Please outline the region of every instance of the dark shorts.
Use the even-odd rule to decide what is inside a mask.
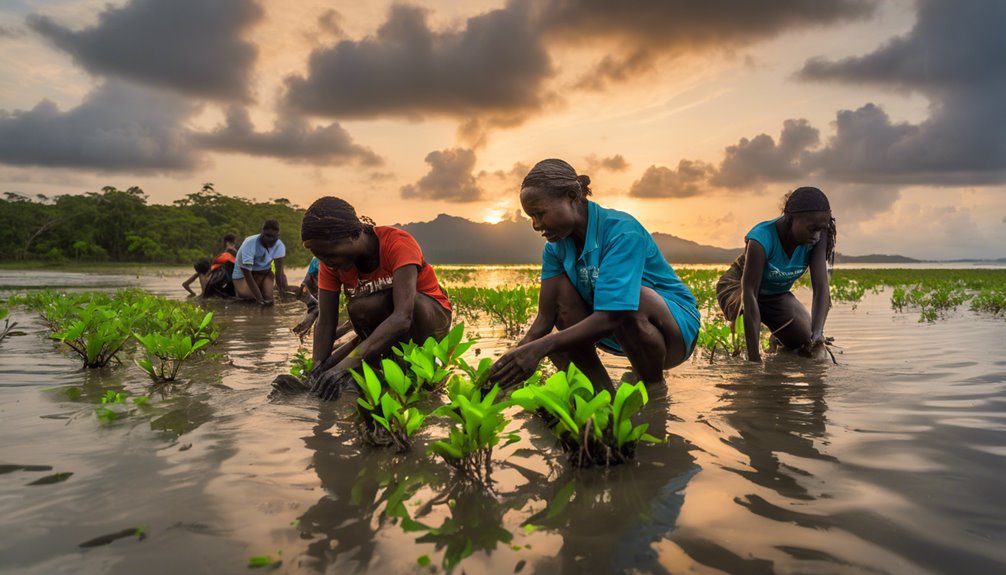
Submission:
[[[721,277],[716,284],[716,294],[719,305],[727,321],[733,323],[742,312],[743,304],[743,292],[741,283],[744,261],[743,253]],[[758,304],[761,320],[772,332],[779,330],[793,319],[790,312],[793,303],[801,305],[791,291],[780,294],[772,295],[759,295]]]
[[[426,298],[434,304],[432,308],[435,315],[432,337],[439,340],[446,336],[451,328],[452,312],[443,306],[436,298],[424,293],[417,293],[416,298]],[[382,302],[384,309],[380,320],[373,326],[374,328],[394,311],[393,294],[392,289],[386,289],[361,297],[365,299],[373,298]],[[362,338],[366,339],[370,334],[354,325],[354,331]],[[356,298],[347,300],[347,311],[354,306]]]
[[[203,289],[203,297],[235,297],[235,290],[232,278],[233,264],[227,263],[210,272]]]

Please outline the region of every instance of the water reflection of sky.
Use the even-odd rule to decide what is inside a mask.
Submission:
[[[523,441],[495,452],[492,489],[460,481],[441,462],[423,456],[424,445],[444,429],[434,424],[406,456],[363,448],[356,441],[347,403],[321,406],[311,400],[269,404],[264,395],[272,376],[284,372],[299,343],[289,330],[299,319],[300,303],[286,303],[267,309],[222,302],[210,303],[224,329],[217,357],[184,366],[179,384],[153,391],[143,373],[128,361],[115,369],[85,372],[55,344],[40,337],[41,322],[17,311],[15,317],[27,333],[0,343],[0,429],[5,439],[0,464],[46,464],[49,472],[13,471],[0,475],[0,570],[40,574],[62,570],[115,573],[243,570],[250,555],[270,554],[289,572],[413,571],[424,554],[437,566],[457,559],[465,572],[675,572],[710,569],[728,572],[1003,572],[1006,511],[998,504],[1006,439],[1006,362],[1000,358],[1006,323],[961,311],[938,324],[918,324],[916,316],[893,314],[884,293],[870,295],[855,308],[838,303],[827,324],[842,352],[837,366],[778,355],[759,366],[722,358],[711,364],[702,354],[669,374],[666,390],[651,390],[652,404],[643,416],[655,432],[669,436],[667,445],[641,447],[633,464],[610,470],[572,470],[537,417],[514,414]],[[109,426],[97,423],[93,410],[106,388],[152,395],[151,406]],[[151,291],[177,295],[184,271],[143,274],[140,282]],[[124,538],[90,550],[77,547],[82,541],[140,526],[148,539]],[[407,529],[401,517],[388,514],[388,500],[402,484],[407,515],[428,529]],[[506,346],[492,329],[484,329],[475,349],[492,356]],[[29,482],[58,471],[74,473],[63,482],[29,487]],[[604,357],[615,376],[625,369],[624,360]],[[72,400],[58,392],[71,385],[83,391]]]

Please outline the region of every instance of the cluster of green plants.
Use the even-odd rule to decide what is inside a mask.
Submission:
[[[739,314],[732,327],[719,313],[711,313],[704,318],[698,334],[697,347],[707,352],[709,363],[713,363],[718,349],[730,357],[738,357],[745,351],[746,345],[743,316]]]
[[[135,363],[156,381],[169,381],[176,378],[180,365],[219,337],[219,328],[212,320],[214,315],[186,302],[171,301],[137,289],[125,289],[111,295],[98,292],[56,292],[47,290],[14,297],[11,302],[38,312],[49,327],[49,337],[64,344],[78,356],[86,368],[100,368],[121,360],[117,356],[129,347],[131,341],[139,341],[144,353]]]
[[[5,307],[0,306],[0,320],[4,320],[4,324],[0,331],[0,341],[3,341],[12,332],[13,328],[17,326],[17,322],[12,322],[8,316],[9,314],[9,309]]]
[[[536,312],[540,288],[536,286],[522,286],[498,288],[466,287],[452,288],[449,294],[454,311],[458,316],[476,320],[483,315],[487,316],[491,324],[502,328],[507,337],[517,337]]]
[[[619,464],[631,457],[638,442],[661,441],[646,433],[646,424],[632,426],[631,419],[649,401],[643,384],[621,384],[613,396],[607,389],[596,392],[588,378],[573,365],[542,382],[541,372],[537,372],[508,399],[501,398],[498,386],[488,386],[488,378],[493,362],[486,357],[473,367],[460,356],[474,343],[463,339],[464,325],[458,324],[439,342],[430,337],[421,346],[411,342],[395,348],[396,360],[383,359],[377,370],[364,361],[360,369],[351,372],[360,392],[357,404],[361,437],[365,443],[376,446],[393,446],[402,452],[410,447],[412,439],[430,416],[448,419],[448,437],[430,442],[427,453],[439,456],[456,469],[478,479],[488,480],[493,449],[501,444],[508,445],[518,440],[518,435],[505,429],[510,421],[503,413],[513,405],[546,415],[563,447],[575,453],[572,463],[582,466]],[[446,390],[447,402],[432,410],[428,408],[430,393]]]
[[[440,342],[430,336],[422,345],[409,341],[392,349],[398,360],[382,359],[379,372],[364,362],[360,370],[350,371],[362,395],[356,400],[360,416],[358,428],[365,443],[378,446],[393,445],[402,452],[411,446],[411,438],[430,414],[420,406],[428,397],[431,391],[439,390],[454,370],[462,354],[470,348],[473,342],[464,341],[464,325],[459,323]]]
[[[902,313],[906,308],[919,310],[920,316],[919,321],[932,322],[944,317],[964,303],[971,299],[972,295],[967,292],[963,286],[954,282],[943,282],[937,284],[906,286],[895,286],[892,291],[891,302],[894,309]]]
[[[314,363],[311,351],[305,348],[299,348],[297,352],[291,360],[291,366],[288,372],[292,375],[303,380],[313,371]]]
[[[401,451],[407,450],[410,445],[410,439],[420,427],[428,415],[418,405],[425,397],[424,389],[416,378],[408,377],[397,363],[385,358],[382,362],[382,376],[380,380],[374,370],[366,362],[362,366],[362,373],[353,369],[352,374],[361,391],[361,396],[357,400],[357,405],[361,415],[359,427],[365,442],[374,445],[386,445],[393,444]]]
[[[676,268],[676,273],[689,288],[696,298],[698,309],[710,313],[715,313],[718,308],[715,287],[724,270],[720,269]]]
[[[631,419],[649,400],[643,382],[633,384],[622,382],[613,395],[607,389],[596,392],[590,380],[572,363],[567,370],[557,372],[542,383],[539,373],[534,376],[521,388],[512,393],[511,401],[527,410],[543,412],[550,421],[553,432],[570,455],[570,461],[581,467],[596,465],[608,466],[621,463],[632,457],[638,442],[661,443],[660,439],[647,433],[648,424],[633,425]]]
[[[976,293],[971,300],[970,307],[973,311],[990,314],[998,317],[1003,316],[1006,311],[1006,289],[1002,288],[985,288]]]
[[[497,400],[501,389],[496,385],[485,391],[489,371],[493,361],[484,357],[477,366],[473,367],[463,360],[459,360],[459,364],[467,377],[453,377],[446,388],[449,403],[434,410],[433,415],[448,417],[451,421],[448,439],[434,441],[427,448],[428,453],[439,455],[449,464],[469,475],[488,482],[491,471],[491,461],[493,448],[500,444],[509,445],[518,441],[520,437],[515,433],[504,430],[510,422],[502,412],[513,404],[509,401]]]

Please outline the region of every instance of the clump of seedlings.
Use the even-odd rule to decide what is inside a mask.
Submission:
[[[590,380],[571,363],[567,370],[558,372],[542,382],[536,373],[522,388],[513,392],[511,398],[514,403],[530,411],[542,412],[550,421],[551,429],[569,455],[570,462],[580,467],[599,465],[609,466],[623,463],[633,457],[638,442],[659,443],[663,441],[647,433],[648,424],[633,425],[631,419],[649,401],[644,383],[631,384],[624,382],[619,385],[613,398],[607,389],[596,393]]]
[[[144,335],[132,334],[142,345],[146,353],[144,358],[136,360],[136,364],[158,382],[173,381],[176,377],[181,364],[202,348],[216,340],[218,331],[212,323],[213,312],[203,314],[180,308],[161,309],[154,317],[147,329],[153,330]]]
[[[176,377],[179,365],[206,345],[216,340],[220,330],[212,321],[213,315],[185,302],[175,302],[135,289],[119,290],[113,297],[103,293],[60,293],[47,290],[13,298],[13,302],[39,312],[51,331],[49,337],[64,344],[81,358],[85,367],[96,368],[107,366],[113,361],[121,363],[118,356],[132,339],[139,341],[148,354],[136,363],[156,380],[170,380]]]
[[[17,326],[17,322],[11,322],[10,318],[7,318],[9,311],[6,307],[0,307],[0,317],[4,322],[3,328],[0,328],[0,341],[3,341],[11,332],[13,328]]]
[[[731,357],[737,357],[746,350],[746,345],[743,316],[739,314],[735,321],[732,330],[730,324],[717,314],[711,319],[704,321],[700,328],[696,345],[708,353],[709,364],[713,364],[718,348]]]
[[[393,348],[393,353],[407,364],[409,371],[417,380],[420,386],[429,390],[438,389],[447,381],[462,354],[468,350],[475,342],[469,341],[462,341],[464,337],[464,324],[458,324],[439,342],[430,336],[422,345],[411,342],[407,342]]]
[[[418,380],[408,377],[398,364],[391,360],[385,358],[381,363],[384,382],[380,379],[375,371],[364,361],[361,370],[351,370],[352,375],[360,389],[361,396],[357,400],[357,406],[361,416],[358,423],[358,428],[365,443],[377,446],[394,446],[400,451],[407,451],[411,444],[411,439],[428,415],[416,405],[427,395]]]
[[[504,445],[509,445],[519,440],[517,433],[504,431],[510,420],[503,415],[503,410],[513,404],[508,401],[496,401],[501,389],[496,385],[484,392],[483,388],[493,361],[484,357],[477,367],[472,367],[462,360],[458,361],[465,374],[453,377],[447,387],[447,394],[450,402],[434,411],[433,415],[448,417],[451,421],[448,439],[433,441],[428,447],[428,453],[439,455],[452,467],[487,484],[491,474],[491,461],[493,448],[505,441]]]
[[[314,367],[314,362],[309,350],[304,348],[300,348],[291,360],[291,366],[289,370],[290,375],[302,380],[309,376]]]
[[[464,287],[450,289],[451,302],[460,315],[473,319],[486,315],[492,325],[502,327],[506,337],[517,337],[536,311],[540,288],[536,286],[522,286],[499,288]]]
[[[988,313],[996,316],[1000,316],[1006,313],[1006,290],[1001,289],[987,288],[982,290],[972,298],[970,307],[972,311]]]

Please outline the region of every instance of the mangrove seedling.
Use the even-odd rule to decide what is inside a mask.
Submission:
[[[418,382],[409,378],[395,362],[385,358],[382,362],[382,371],[387,386],[383,385],[375,372],[365,361],[362,365],[362,373],[356,370],[349,370],[360,389],[361,396],[356,400],[361,417],[360,427],[361,435],[366,443],[380,446],[395,445],[399,451],[406,451],[410,445],[410,440],[428,415],[415,406],[424,395]]]
[[[573,364],[565,371],[559,371],[541,384],[540,377],[533,377],[520,389],[513,392],[511,398],[514,403],[530,411],[543,412],[551,421],[552,430],[575,465],[582,467],[597,465],[609,466],[625,462],[634,455],[635,448],[639,441],[660,444],[661,440],[647,433],[648,424],[632,425],[631,419],[649,400],[643,383],[630,384],[622,381],[613,398],[607,389],[596,394],[592,382]]]
[[[432,415],[449,417],[452,422],[447,440],[436,440],[427,447],[428,453],[439,455],[449,464],[461,471],[486,483],[490,480],[492,449],[505,440],[504,446],[520,440],[516,433],[504,431],[510,420],[503,416],[503,410],[512,404],[508,401],[495,401],[501,389],[495,385],[483,395],[481,384],[476,382],[477,377],[466,378],[455,375],[448,385],[447,391],[450,403],[435,410]],[[493,361],[485,357],[476,370],[476,376],[480,371],[486,374]]]
[[[473,341],[462,341],[464,334],[464,324],[458,324],[439,342],[430,336],[422,345],[409,341],[393,348],[393,352],[407,364],[409,370],[417,379],[419,385],[427,389],[435,389],[445,382],[450,375],[453,367],[457,365],[461,355],[473,345]]]
[[[178,334],[166,335],[152,333],[144,336],[134,334],[135,338],[141,343],[146,351],[146,357],[136,360],[136,364],[156,381],[160,382],[173,381],[182,363],[200,349],[210,343],[209,339],[192,340],[191,336]]]
[[[308,350],[301,348],[293,357],[291,361],[291,367],[289,371],[290,374],[302,380],[308,376],[313,371],[314,363],[313,358]]]
[[[131,318],[121,317],[108,307],[91,303],[77,310],[77,318],[51,334],[50,338],[57,340],[67,345],[82,358],[85,367],[93,368],[104,367],[112,360],[128,340]]]
[[[9,312],[8,308],[0,307],[0,319],[4,320],[4,326],[0,330],[0,341],[3,341],[10,333],[13,328],[17,326],[17,322],[11,323],[10,318],[7,317]]]

